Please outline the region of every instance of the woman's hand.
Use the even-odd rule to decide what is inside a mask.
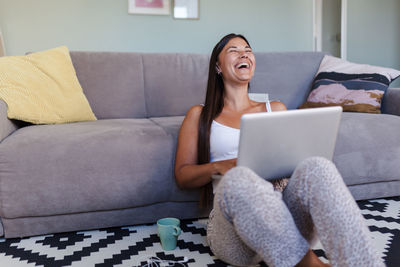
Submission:
[[[225,160],[221,161],[217,161],[212,163],[215,171],[215,174],[219,174],[224,175],[227,171],[236,166],[237,158],[233,159]]]

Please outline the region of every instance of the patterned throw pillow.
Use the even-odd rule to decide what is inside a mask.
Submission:
[[[298,108],[308,108],[330,106],[342,106],[344,111],[354,112],[381,113],[381,103],[385,92],[393,80],[400,76],[400,71],[393,69],[368,65],[351,63],[342,59],[330,56],[325,56],[322,61],[312,86],[312,90],[308,97],[306,102]]]

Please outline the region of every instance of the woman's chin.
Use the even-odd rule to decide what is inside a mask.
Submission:
[[[240,82],[245,83],[249,83],[252,78],[252,75],[241,75],[243,76],[239,76],[238,79]]]

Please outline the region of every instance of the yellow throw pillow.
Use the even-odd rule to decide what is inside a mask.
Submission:
[[[7,103],[8,107],[8,118],[25,121],[36,124],[55,124],[82,121],[89,121],[96,120],[88,101],[85,96],[78,80],[67,47],[64,46],[41,52],[34,53],[24,56],[0,57],[0,99]]]

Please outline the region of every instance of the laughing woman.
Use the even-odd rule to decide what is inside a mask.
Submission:
[[[240,117],[246,113],[269,112],[286,109],[281,102],[261,103],[250,100],[248,96],[249,83],[254,73],[256,60],[248,42],[242,35],[230,34],[221,39],[214,48],[210,59],[208,83],[205,104],[192,107],[188,112],[183,122],[179,133],[175,168],[176,183],[183,189],[202,187],[204,192],[202,204],[211,205],[209,199],[214,201],[207,228],[207,238],[211,249],[216,256],[229,264],[243,266],[253,265],[263,260],[270,266],[327,266],[309,249],[317,236],[320,240],[333,266],[384,266],[373,247],[363,218],[356,204],[333,163],[323,158],[309,158],[299,164],[289,180],[277,180],[271,183],[259,177],[250,169],[236,166],[236,161],[240,128]],[[224,175],[220,181],[211,179],[214,174]]]

